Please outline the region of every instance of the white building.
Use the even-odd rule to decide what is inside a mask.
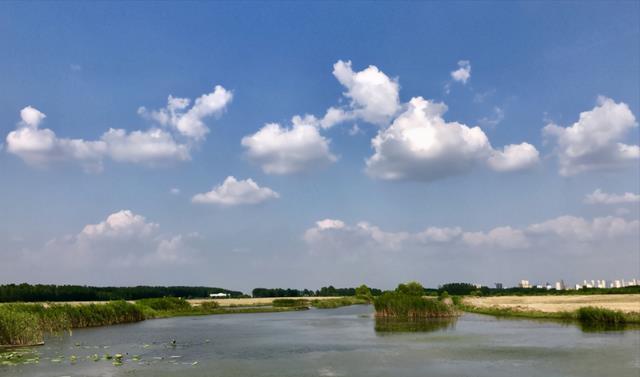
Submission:
[[[212,293],[208,296],[211,298],[224,298],[229,297],[229,294],[223,293]]]
[[[527,280],[521,280],[519,284],[519,287],[522,288],[531,288],[530,282]]]

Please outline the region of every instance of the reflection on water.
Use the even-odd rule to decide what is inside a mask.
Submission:
[[[375,331],[384,334],[384,333],[401,332],[432,332],[442,330],[454,329],[458,317],[446,318],[412,319],[375,318],[375,319]]]

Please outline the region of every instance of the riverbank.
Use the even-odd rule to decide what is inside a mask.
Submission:
[[[462,299],[459,305],[461,309],[467,312],[497,316],[563,320],[575,320],[585,323],[640,324],[640,295],[633,294],[625,295],[596,295],[574,296],[524,296],[476,297],[466,297]]]
[[[239,305],[222,307],[216,302],[212,300],[193,305],[186,300],[175,298],[155,298],[139,300],[135,302],[117,301],[104,303],[42,304],[36,303],[0,304],[0,346],[15,346],[38,345],[43,344],[45,333],[57,333],[79,328],[94,327],[136,322],[149,319],[188,316],[228,314],[280,312],[302,310],[309,309],[305,307],[281,307],[248,305],[244,306]]]

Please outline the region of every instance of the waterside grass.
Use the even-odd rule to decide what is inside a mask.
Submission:
[[[75,305],[67,304],[0,304],[0,346],[19,346],[43,344],[45,333],[58,333],[78,328],[92,327],[137,322],[146,319],[201,315],[224,314],[278,312],[308,309],[304,307],[244,307],[222,308],[214,301],[191,305],[187,300],[171,297],[140,300],[134,303],[123,301],[114,301],[102,304]]]
[[[595,307],[583,307],[573,311],[543,312],[545,311],[528,310],[520,308],[509,308],[493,306],[491,307],[480,307],[461,303],[457,306],[462,310],[466,312],[491,315],[499,317],[514,317],[536,319],[550,319],[564,321],[577,321],[585,326],[602,325],[612,325],[617,326],[631,324],[640,324],[640,313],[626,313],[621,311]]]

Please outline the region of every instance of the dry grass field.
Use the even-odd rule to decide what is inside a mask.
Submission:
[[[242,306],[267,306],[272,304],[273,300],[278,299],[298,299],[303,297],[295,298],[297,297],[275,297],[273,298],[235,298],[213,299],[192,299],[188,300],[192,305],[196,306],[203,302],[209,302],[213,301],[218,303],[221,307]],[[308,299],[317,300],[335,299],[340,297],[308,297]]]
[[[640,313],[640,294],[633,294],[615,295],[592,295],[542,296],[505,296],[465,298],[464,303],[478,307],[489,307],[508,308],[516,310],[550,312],[563,312],[574,311],[582,307],[590,306],[622,311],[626,313]]]

